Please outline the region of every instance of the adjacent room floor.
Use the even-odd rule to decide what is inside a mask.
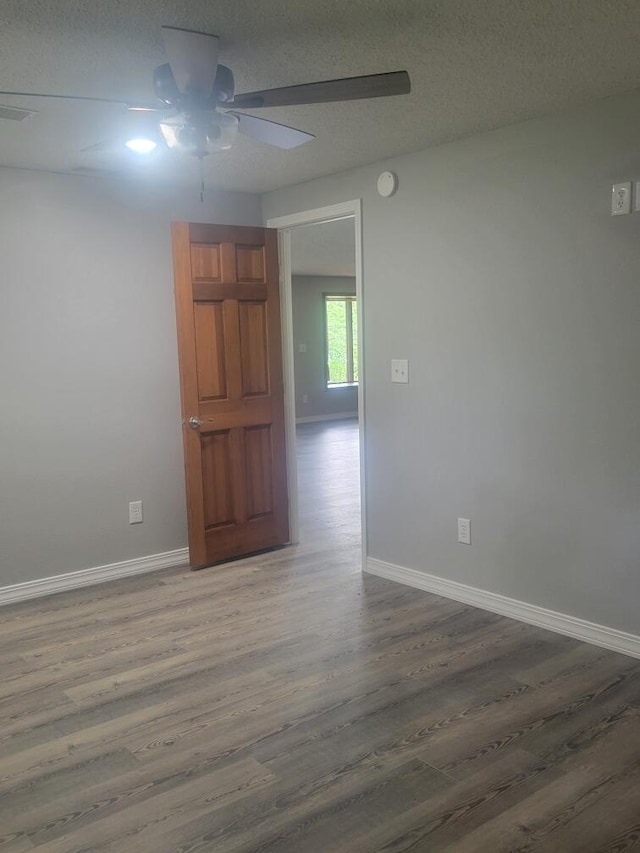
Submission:
[[[361,526],[360,505],[359,433],[357,419],[346,419],[334,421],[302,424],[297,427],[298,482],[300,510],[301,543],[320,537],[327,545],[331,539],[337,548],[346,547],[360,549]]]
[[[352,422],[301,427],[299,444],[303,542],[298,546],[196,573],[170,570],[3,608],[0,623],[0,851],[190,853],[195,851],[301,853],[558,851],[562,853],[640,849],[640,662],[451,601],[361,574],[357,503],[357,430]]]

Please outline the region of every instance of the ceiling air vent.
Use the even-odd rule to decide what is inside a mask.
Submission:
[[[14,107],[0,104],[0,119],[15,121],[21,121],[35,114],[37,111]]]

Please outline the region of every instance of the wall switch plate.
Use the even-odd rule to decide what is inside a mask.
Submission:
[[[630,213],[631,209],[631,181],[612,185],[612,204],[611,215],[621,215]]]
[[[458,524],[458,542],[462,544],[471,545],[470,519],[458,518],[457,522]]]
[[[303,404],[307,404],[309,401],[309,395],[305,393],[302,397],[302,402]]]
[[[138,524],[143,522],[143,516],[142,501],[135,501],[129,503],[129,524]]]
[[[409,382],[408,365],[408,360],[404,359],[391,359],[391,381],[394,383],[402,383],[406,384]]]
[[[307,351],[307,347],[306,343],[300,343],[299,346],[299,352],[302,353],[306,353]]]

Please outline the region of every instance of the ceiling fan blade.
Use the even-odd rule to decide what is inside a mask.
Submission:
[[[80,150],[82,154],[102,153],[110,151],[118,147],[120,143],[119,140],[113,139],[103,139],[103,140],[82,148]]]
[[[269,144],[284,149],[292,149],[316,137],[314,135],[288,126],[249,115],[231,112],[239,120],[238,131],[243,134],[255,140]]]
[[[160,114],[168,112],[171,108],[167,105],[159,106],[141,102],[127,102],[127,110],[132,112],[149,113],[160,113]]]
[[[28,92],[6,91],[0,91],[0,96],[7,96],[26,97],[56,99],[82,101],[113,104],[125,106],[129,106],[129,102],[122,100],[97,97],[73,95]]]
[[[159,134],[142,134],[138,137],[134,134],[121,134],[104,139],[79,149],[81,154],[115,154],[125,152],[128,148],[131,154],[142,154],[146,157],[154,151],[154,148],[148,149],[138,150],[127,145],[128,139],[151,140],[156,143],[155,150],[159,152],[166,148],[164,141]]]
[[[162,30],[166,53],[176,83],[180,92],[203,98],[209,97],[212,91],[218,63],[219,38],[214,35],[171,27],[163,26]]]
[[[411,88],[409,74],[405,71],[386,73],[318,82],[241,94],[234,97],[233,106],[244,108],[253,108],[297,105],[344,101],[408,94]]]

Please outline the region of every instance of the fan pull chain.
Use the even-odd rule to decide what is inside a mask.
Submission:
[[[204,173],[204,158],[200,156],[200,174],[201,178],[200,195],[200,199],[202,205],[204,201],[205,184]]]

